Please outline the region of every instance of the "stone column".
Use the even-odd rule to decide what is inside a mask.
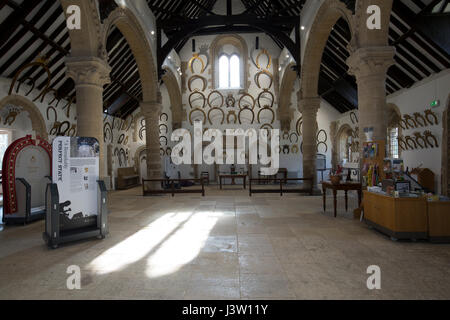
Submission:
[[[96,57],[70,57],[66,59],[67,76],[73,79],[75,83],[76,93],[77,119],[77,135],[83,137],[93,137],[97,139],[100,145],[100,157],[99,161],[100,171],[100,179],[106,179],[105,184],[109,184],[107,177],[105,156],[106,152],[104,144],[103,129],[103,86],[111,81],[109,77],[111,69],[105,61]]]
[[[364,132],[364,128],[374,127],[373,140],[386,140],[388,119],[387,118],[386,91],[386,76],[388,68],[394,63],[395,48],[387,46],[384,47],[377,47],[359,48],[348,58],[347,63],[350,66],[349,73],[355,75],[357,81],[358,91],[359,127],[360,142],[361,148],[366,140]]]
[[[160,99],[156,100],[158,101],[141,102],[140,106],[145,119],[146,127],[146,140],[147,162],[147,175],[148,179],[162,179],[161,157],[160,152],[159,127],[158,128],[160,114],[162,110],[162,104]],[[159,188],[161,184],[159,183],[151,184],[151,188]]]
[[[315,98],[305,98],[299,101],[299,109],[302,114],[303,122],[302,126],[303,146],[303,178],[313,178],[313,188],[317,190],[316,154],[317,156],[317,136],[318,130],[317,117],[317,113],[320,107],[321,99],[317,97]]]

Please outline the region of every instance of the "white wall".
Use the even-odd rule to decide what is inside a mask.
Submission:
[[[442,155],[441,150],[442,142],[442,117],[447,104],[450,91],[450,68],[444,71],[415,84],[412,88],[402,90],[394,94],[387,97],[387,102],[394,104],[398,107],[402,115],[407,114],[412,115],[416,112],[423,114],[424,110],[430,109],[430,103],[434,100],[440,100],[440,106],[432,109],[438,118],[439,124],[422,128],[403,130],[403,136],[413,136],[414,131],[423,133],[426,130],[431,131],[438,141],[440,148],[417,149],[413,150],[403,151],[401,156],[404,160],[405,166],[411,169],[420,166],[424,168],[428,168],[434,172],[436,176],[435,184],[440,193],[441,185],[440,183],[441,179]]]
[[[440,147],[438,148],[419,149],[404,151],[401,152],[401,157],[404,161],[405,167],[409,167],[410,170],[420,166],[432,170],[436,176],[435,181],[436,190],[441,191],[441,179],[442,155],[441,150],[442,142],[442,117],[448,102],[450,90],[450,69],[441,72],[419,82],[410,88],[401,90],[391,95],[387,96],[387,103],[396,105],[399,109],[402,115],[408,114],[413,116],[413,113],[418,112],[424,115],[424,110],[430,109],[430,103],[435,100],[440,100],[440,106],[431,110],[437,115],[439,124],[433,126],[421,127],[414,129],[402,130],[402,136],[413,136],[414,131],[422,133],[426,130],[431,131],[436,138]],[[357,126],[350,121],[350,111],[339,116],[338,125],[338,129],[344,124],[349,124],[353,129]],[[357,109],[354,113],[358,114]]]

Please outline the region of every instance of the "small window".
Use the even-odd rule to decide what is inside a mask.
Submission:
[[[219,88],[240,88],[240,61],[239,57],[235,54],[230,57],[224,54],[219,57]]]
[[[10,140],[11,134],[10,132],[5,130],[1,130],[0,133],[0,169],[1,171],[4,155],[11,142]]]
[[[397,159],[399,158],[399,149],[398,140],[399,130],[397,126],[396,128],[389,129],[388,140],[389,146],[389,150],[390,158]]]

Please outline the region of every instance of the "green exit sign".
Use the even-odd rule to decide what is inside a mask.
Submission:
[[[439,100],[435,100],[431,102],[430,105],[431,108],[439,107],[440,103],[440,102]]]

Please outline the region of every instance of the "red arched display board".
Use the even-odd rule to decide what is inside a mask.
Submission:
[[[29,146],[34,146],[43,148],[48,155],[50,160],[50,166],[51,168],[52,154],[52,147],[47,141],[42,139],[38,136],[36,140],[32,139],[31,135],[27,135],[26,137],[16,140],[9,146],[4,155],[2,167],[2,184],[4,200],[3,201],[4,207],[3,211],[5,215],[9,214],[13,214],[17,212],[16,180],[15,170],[17,157],[23,149]]]

